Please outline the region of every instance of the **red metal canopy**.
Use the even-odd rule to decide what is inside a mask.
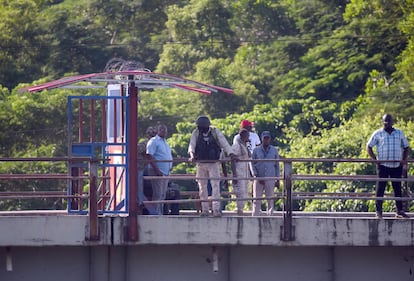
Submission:
[[[166,74],[162,74],[139,70],[108,72],[87,74],[67,77],[49,82],[39,85],[21,89],[24,92],[36,92],[58,88],[105,88],[107,84],[127,84],[133,81],[139,89],[172,88],[177,88],[209,95],[213,92],[221,91],[230,94],[235,94],[232,89],[201,83],[196,81],[175,76]],[[82,82],[91,82],[87,85],[78,85]]]

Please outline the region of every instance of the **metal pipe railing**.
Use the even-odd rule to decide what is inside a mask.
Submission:
[[[375,161],[368,159],[317,159],[295,158],[283,158],[276,160],[283,164],[281,167],[283,171],[282,175],[278,177],[266,177],[260,179],[267,180],[279,180],[283,182],[282,192],[276,192],[273,197],[253,198],[222,198],[216,201],[244,201],[274,199],[283,199],[283,224],[282,239],[288,241],[294,239],[293,211],[293,200],[390,200],[411,201],[413,197],[395,197],[391,196],[377,197],[372,193],[365,192],[359,193],[343,192],[339,193],[331,192],[297,192],[293,190],[294,181],[367,181],[376,182],[385,180],[390,181],[413,182],[414,177],[382,179],[375,175],[366,175],[302,174],[294,174],[293,163],[340,162],[381,163],[381,161]],[[7,190],[0,193],[0,200],[26,199],[31,200],[50,198],[57,198],[69,200],[87,200],[89,220],[89,228],[88,239],[93,240],[99,239],[99,228],[98,217],[101,211],[98,207],[98,201],[103,198],[110,198],[111,194],[105,195],[102,190],[98,193],[99,180],[108,179],[108,175],[99,176],[98,171],[99,160],[86,157],[80,158],[57,157],[59,158],[0,158],[0,162],[63,162],[70,167],[70,163],[85,163],[85,172],[80,175],[75,175],[59,173],[41,174],[0,174],[0,181],[35,180],[59,180],[68,181],[89,180],[89,188],[88,193],[74,194],[69,194],[64,190],[55,191],[51,190],[43,191],[13,191]],[[216,200],[211,199],[205,200],[191,198],[177,200],[147,201],[143,203],[188,203],[211,202]],[[190,180],[209,179],[204,177],[197,177],[192,174],[172,175],[162,177],[171,180]],[[210,179],[230,181],[236,178],[229,176]],[[145,180],[160,179],[156,176],[144,176]],[[190,162],[186,159],[174,159],[173,162]],[[238,180],[253,180],[253,177],[239,177]],[[130,198],[138,195],[130,194]],[[410,158],[409,163],[414,162]],[[274,160],[261,160],[265,161],[276,161]],[[221,160],[228,162],[230,160]]]
[[[45,191],[4,191],[0,192],[0,200],[13,200],[30,199],[35,200],[39,199],[52,198],[71,200],[75,200],[88,199],[89,217],[88,232],[87,239],[92,240],[99,240],[98,208],[97,201],[98,160],[90,158],[82,158],[78,157],[74,158],[63,157],[55,158],[0,158],[0,162],[53,162],[63,162],[68,166],[72,163],[88,162],[89,175],[76,175],[76,176],[60,173],[47,173],[43,174],[39,173],[33,174],[0,174],[0,181],[13,181],[44,180],[64,180],[67,186],[67,181],[74,181],[84,179],[89,179],[89,191],[88,195],[82,194],[75,194],[69,195],[67,190],[59,191],[53,191],[49,190]]]

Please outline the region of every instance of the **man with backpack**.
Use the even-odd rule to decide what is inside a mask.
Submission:
[[[196,175],[199,188],[199,195],[201,200],[208,200],[208,190],[207,188],[208,180],[209,178],[212,186],[212,200],[220,200],[220,167],[219,162],[221,150],[223,150],[225,154],[233,159],[235,156],[230,145],[223,134],[215,127],[211,126],[210,119],[206,116],[199,116],[196,121],[197,128],[192,133],[190,140],[188,151],[190,156],[189,161],[196,162],[196,166],[197,170]],[[213,201],[212,203],[213,217],[221,217],[220,205],[220,201]],[[209,202],[202,202],[201,207],[202,209],[201,216],[208,216],[209,212]]]

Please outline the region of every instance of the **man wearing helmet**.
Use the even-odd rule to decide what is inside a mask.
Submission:
[[[219,187],[220,183],[220,168],[219,161],[221,150],[227,155],[234,158],[234,154],[231,147],[222,133],[215,127],[211,126],[210,119],[206,116],[199,116],[196,122],[197,128],[193,131],[191,136],[188,150],[191,162],[197,161],[196,165],[197,169],[196,177],[202,179],[198,179],[199,191],[200,200],[208,200],[208,191],[207,186],[209,177],[212,185],[212,199],[216,200],[220,199],[220,191]],[[213,201],[212,206],[213,212],[213,216],[217,217],[221,216],[219,201]],[[201,206],[202,208],[201,216],[208,216],[209,212],[209,202],[202,202]]]

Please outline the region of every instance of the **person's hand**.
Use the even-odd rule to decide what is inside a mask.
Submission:
[[[230,153],[229,155],[232,162],[233,161],[238,160],[238,158],[234,153]]]
[[[406,173],[408,169],[408,162],[407,160],[403,160],[402,159],[401,164],[403,171],[403,173]]]
[[[190,162],[194,163],[195,162],[195,158],[193,157],[191,157],[187,160]]]

